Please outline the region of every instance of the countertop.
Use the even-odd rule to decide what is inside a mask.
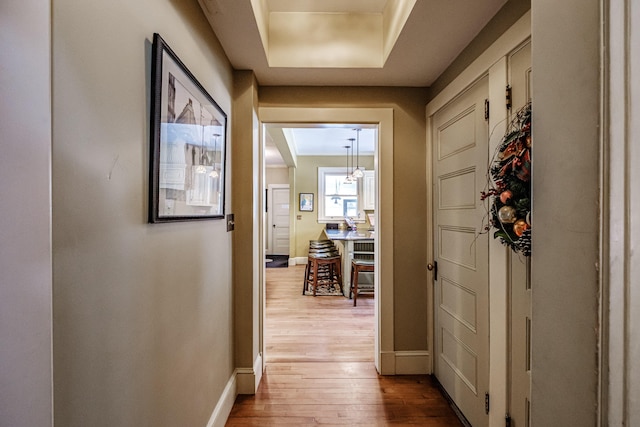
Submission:
[[[348,230],[326,230],[325,228],[324,232],[330,240],[374,240],[374,236],[375,232],[367,230],[358,230],[354,231]]]

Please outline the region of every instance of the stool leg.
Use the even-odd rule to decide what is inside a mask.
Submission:
[[[318,277],[318,262],[314,262],[313,265],[313,277],[312,281],[313,291],[313,295],[315,298],[316,294],[317,285]]]
[[[354,307],[356,306],[358,291],[358,276],[359,272],[357,266],[354,270],[356,271],[353,274],[353,297]]]
[[[329,288],[333,289],[336,285],[336,274],[335,265],[333,262],[328,265],[329,273]]]
[[[304,277],[302,295],[304,296],[307,288],[309,276],[309,262],[308,262],[305,268],[305,273]]]
[[[352,299],[353,295],[354,274],[354,267],[352,264],[350,274],[349,298]]]

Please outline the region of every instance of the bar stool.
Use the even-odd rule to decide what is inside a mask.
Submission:
[[[316,294],[318,284],[323,284],[331,286],[337,286],[340,290],[342,286],[341,257],[333,242],[329,240],[322,240],[320,241],[310,240],[308,262],[305,271],[305,275],[303,289],[303,296],[306,290],[312,289],[314,297]]]
[[[355,308],[357,302],[358,288],[358,280],[359,272],[374,272],[374,261],[372,260],[352,259],[351,272],[350,298],[353,297],[353,304]]]
[[[311,288],[313,292],[313,296],[316,296],[317,286],[321,284],[335,287],[340,290],[342,286],[341,257],[339,254],[336,256],[309,256],[308,269],[308,273],[305,282],[306,289]]]

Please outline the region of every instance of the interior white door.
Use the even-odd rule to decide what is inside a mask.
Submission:
[[[290,223],[290,196],[289,187],[284,188],[273,188],[271,192],[272,196],[272,204],[271,202],[272,214],[271,216],[272,220],[272,243],[270,246],[272,254],[285,255],[289,255]]]
[[[531,298],[530,259],[510,252],[510,260],[511,270],[509,287],[510,303],[510,318],[508,323],[510,362],[508,368],[509,378],[508,409],[513,426],[530,426],[531,350]],[[512,116],[531,99],[531,46],[530,41],[509,55],[509,82],[512,94]]]
[[[488,96],[488,77],[485,76],[432,116],[434,204],[434,251],[437,268],[434,292],[435,334],[435,375],[451,398],[474,427],[488,426],[488,416],[485,411],[485,394],[488,390],[489,365],[488,264],[488,235],[480,234],[486,212],[479,196],[485,185],[488,157],[488,125],[485,119],[485,101]]]

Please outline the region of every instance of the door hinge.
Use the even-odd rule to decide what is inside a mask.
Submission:
[[[490,397],[488,392],[486,393],[485,394],[485,413],[488,414],[489,414],[490,406]]]
[[[511,427],[511,418],[508,413],[505,417],[505,427]]]
[[[484,117],[485,121],[487,121],[489,120],[490,112],[490,107],[489,100],[487,99],[485,99],[484,110]]]
[[[506,88],[506,95],[505,93],[506,101],[506,108],[509,110],[511,110],[512,106],[512,87],[509,85],[507,85]]]

